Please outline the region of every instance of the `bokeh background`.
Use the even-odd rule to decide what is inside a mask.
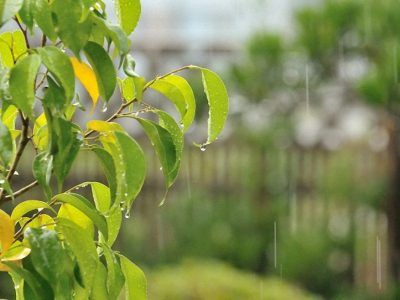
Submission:
[[[199,107],[196,124],[189,133],[181,173],[164,206],[158,207],[164,191],[160,168],[151,148],[147,147],[149,174],[143,191],[136,201],[130,218],[125,220],[116,247],[147,271],[150,299],[186,300],[219,299],[400,299],[400,159],[399,154],[400,104],[400,2],[395,0],[210,0],[196,1],[174,0],[143,1],[142,18],[132,38],[133,54],[137,61],[137,72],[148,79],[187,64],[201,65],[218,71],[226,82],[231,100],[228,124],[219,140],[203,152],[190,145],[202,139],[206,133],[207,109],[199,77],[189,73],[184,73],[194,88]],[[83,153],[75,164],[67,186],[84,181],[105,181],[95,157]],[[150,92],[146,97],[147,101],[173,112],[167,101]],[[13,298],[8,279],[0,275],[0,297]],[[146,141],[134,124],[124,123],[138,139]],[[30,166],[32,158],[28,153],[23,159],[20,173]],[[112,113],[112,107],[105,113],[100,108],[94,113],[101,119]],[[29,175],[20,176],[18,184],[30,183]],[[42,197],[37,189],[29,197]],[[82,125],[87,114],[82,112]],[[119,101],[117,91],[114,103]]]

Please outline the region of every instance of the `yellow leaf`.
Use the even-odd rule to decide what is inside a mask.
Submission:
[[[4,253],[8,250],[12,243],[14,238],[14,224],[9,215],[2,210],[0,210],[0,255]]]
[[[99,94],[98,84],[96,78],[95,74],[91,67],[87,64],[83,62],[79,62],[77,58],[73,57],[70,58],[70,59],[73,66],[74,70],[76,76],[88,92],[93,102],[93,106],[95,106],[98,100]]]
[[[23,245],[20,241],[15,241],[5,254],[0,257],[0,261],[3,262],[13,262],[18,264],[21,260],[30,254],[31,250]],[[9,267],[5,265],[0,263],[0,271],[9,271]]]
[[[100,120],[92,120],[87,123],[87,127],[88,129],[100,132],[117,131],[124,131],[123,127],[119,124],[114,122],[108,122]]]
[[[39,150],[43,150],[47,147],[48,141],[48,133],[46,115],[43,113],[35,120],[33,131],[33,141],[35,145]]]

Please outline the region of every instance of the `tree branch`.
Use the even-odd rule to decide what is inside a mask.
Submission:
[[[29,141],[28,133],[29,125],[29,118],[24,118],[22,113],[20,110],[20,114],[22,123],[22,133],[19,142],[15,158],[7,174],[6,179],[9,183],[10,182],[15,172],[23,153],[26,146]],[[0,205],[6,201],[7,201],[5,196],[4,195],[4,190],[3,188],[0,192]]]

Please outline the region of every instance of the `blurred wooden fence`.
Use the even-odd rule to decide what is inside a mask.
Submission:
[[[334,152],[288,148],[284,149],[266,149],[260,146],[236,141],[216,143],[204,152],[191,146],[187,147],[182,163],[181,173],[169,196],[169,200],[177,195],[190,195],[193,191],[200,190],[214,197],[233,197],[247,199],[262,209],[266,209],[268,202],[277,199],[287,202],[287,215],[282,218],[281,226],[287,226],[293,234],[298,230],[314,226],[319,223],[327,223],[328,233],[335,238],[335,234],[354,234],[353,273],[355,285],[377,291],[386,287],[388,270],[387,261],[387,230],[386,217],[380,212],[377,200],[383,202],[385,195],[376,194],[373,204],[370,199],[362,199],[363,191],[369,196],[368,190],[386,179],[389,162],[386,152],[374,153],[366,149],[350,149]],[[164,186],[159,164],[148,148],[149,158],[148,178],[143,190],[135,204],[137,213],[154,212],[164,192]],[[99,180],[104,181],[101,168],[96,158],[88,153],[79,157],[69,177],[68,186],[85,181]],[[31,164],[31,157],[24,157],[25,164]],[[163,226],[157,226],[156,230],[163,231]],[[157,233],[162,237],[162,231]]]

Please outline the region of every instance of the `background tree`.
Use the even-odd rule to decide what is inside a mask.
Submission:
[[[292,118],[292,112],[306,107],[307,97],[312,98],[312,105],[318,107],[324,97],[323,88],[329,86],[340,86],[342,93],[336,96],[348,103],[362,101],[370,104],[384,120],[390,133],[390,145],[388,149],[391,153],[392,165],[391,183],[383,206],[388,219],[389,249],[390,268],[393,279],[398,282],[400,278],[400,222],[398,216],[400,212],[400,198],[399,119],[399,50],[400,22],[397,14],[400,9],[399,2],[390,0],[380,3],[373,1],[343,0],[338,1],[325,0],[314,6],[302,8],[296,12],[294,25],[295,33],[293,38],[286,39],[269,33],[260,33],[251,40],[247,48],[247,63],[238,63],[233,68],[231,74],[235,86],[249,100],[262,103],[271,107],[276,107],[273,102],[282,103],[282,99],[289,98],[286,109],[282,108],[270,119],[277,120],[284,118],[290,120],[291,128],[296,121]],[[250,74],[256,74],[264,80],[250,80]],[[322,121],[326,124],[337,122],[338,120],[327,119]],[[356,72],[348,71],[354,65],[358,66]]]
[[[18,30],[0,34],[0,99],[1,103],[0,136],[0,205],[13,201],[38,184],[43,190],[43,200],[25,199],[17,203],[10,214],[0,209],[0,271],[8,271],[14,281],[17,299],[117,299],[124,288],[125,299],[147,299],[144,273],[130,260],[111,248],[119,232],[123,213],[128,219],[132,204],[142,187],[146,174],[145,154],[141,147],[116,120],[125,118],[142,127],[149,139],[159,159],[167,192],[178,175],[183,145],[183,135],[193,122],[196,105],[192,90],[187,81],[175,73],[185,70],[196,70],[201,73],[209,107],[208,136],[206,141],[198,145],[202,150],[216,139],[223,128],[228,109],[228,97],[223,82],[215,73],[207,69],[189,65],[147,81],[135,73],[135,63],[130,53],[130,43],[128,36],[135,28],[140,16],[140,1],[114,1],[120,25],[111,25],[107,19],[105,2],[88,0],[54,1],[41,0],[9,1],[1,0],[0,5],[0,25],[13,21],[18,25]],[[91,151],[98,159],[104,170],[109,185],[96,182],[85,182],[66,190],[63,184],[79,151]],[[86,90],[93,103],[92,111],[96,109],[98,98],[102,100],[105,113],[118,82],[121,96],[119,108],[106,120],[90,120],[83,129],[75,114],[78,109],[85,110],[75,89],[75,77]],[[13,180],[19,162],[30,143],[36,151],[32,167],[34,182],[15,190]],[[143,94],[150,89],[157,91],[175,105],[180,116],[179,122],[164,111],[144,101]],[[92,201],[77,192],[86,188],[86,194],[91,194]],[[123,68],[125,78],[117,78],[118,68]],[[34,38],[40,35],[40,44]]]

